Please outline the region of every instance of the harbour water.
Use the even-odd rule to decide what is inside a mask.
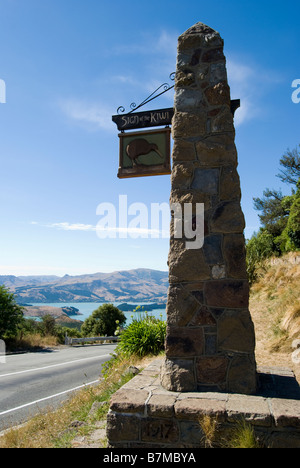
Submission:
[[[80,303],[73,303],[67,302],[65,303],[31,303],[32,306],[48,306],[61,308],[62,307],[73,307],[79,310],[80,315],[75,315],[71,318],[78,320],[83,321],[87,318],[100,306],[105,303],[96,303],[92,302]],[[127,311],[123,312],[126,317],[126,325],[129,325],[132,321],[135,318],[147,311],[147,303],[139,303],[140,307],[138,312]],[[153,309],[152,311],[148,311],[148,314],[157,318],[164,320],[166,320],[166,309]],[[115,302],[112,304],[116,306],[120,305],[120,302]],[[135,307],[138,303],[134,303]]]

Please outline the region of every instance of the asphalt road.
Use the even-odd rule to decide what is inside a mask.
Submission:
[[[24,422],[34,415],[46,409],[57,407],[62,401],[70,397],[73,392],[87,385],[96,384],[100,375],[102,366],[111,356],[116,346],[115,344],[102,344],[100,345],[56,348],[37,353],[31,353],[12,355],[7,355],[5,364],[0,361],[0,431]]]

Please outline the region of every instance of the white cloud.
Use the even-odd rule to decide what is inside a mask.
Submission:
[[[241,107],[236,111],[235,118],[235,124],[236,126],[253,119],[267,111],[262,103],[264,96],[268,94],[273,86],[281,82],[281,78],[277,73],[264,69],[260,66],[255,64],[246,64],[236,59],[228,58],[227,63],[228,80],[231,90],[231,99],[241,99]]]
[[[53,223],[45,225],[45,227],[53,228],[66,231],[95,231],[96,227],[92,225],[86,224],[77,223],[71,224],[67,222],[62,222],[64,223]]]
[[[163,230],[147,228],[143,227],[123,227],[97,226],[89,224],[63,222],[59,223],[53,223],[43,224],[34,221],[30,224],[65,231],[81,231],[86,232],[109,233],[125,235],[124,234],[129,236],[127,237],[153,237],[158,238],[159,236],[168,237],[170,233]]]
[[[88,224],[76,223],[60,222],[62,223],[51,223],[45,224],[34,221],[33,221],[29,224],[33,225],[40,226],[48,228],[52,228],[60,230],[69,231],[96,231],[96,227],[92,225]]]
[[[236,111],[235,118],[235,124],[236,126],[240,125],[246,121],[248,121],[255,117],[259,110],[256,94],[256,81],[257,79],[255,70],[249,66],[230,59],[227,62],[228,79],[231,90],[231,99],[241,99],[241,107]]]
[[[67,99],[59,101],[59,106],[63,113],[69,118],[76,121],[81,124],[85,125],[88,124],[89,128],[108,130],[114,130],[114,126],[111,119],[112,112],[110,108],[100,103],[97,104],[88,102],[88,101],[76,99]]]

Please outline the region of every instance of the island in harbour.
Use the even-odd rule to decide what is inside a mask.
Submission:
[[[122,311],[125,312],[148,312],[154,310],[166,309],[166,303],[155,303],[142,305],[138,304],[121,303],[123,304],[118,305],[117,308]]]

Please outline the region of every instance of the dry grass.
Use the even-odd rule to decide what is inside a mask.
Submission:
[[[54,336],[46,335],[48,336],[43,336],[37,333],[35,334],[26,335],[23,337],[17,337],[12,341],[8,342],[9,348],[10,351],[21,350],[31,350],[44,348],[58,346],[58,338]]]
[[[256,357],[258,365],[284,366],[293,369],[297,377],[300,377],[300,373],[299,366],[294,365],[291,358],[292,350],[291,345],[293,340],[300,337],[300,252],[295,252],[278,259],[272,259],[266,262],[260,275],[260,279],[252,287],[250,299],[250,310],[255,326],[257,346],[256,347]]]
[[[204,415],[199,418],[199,424],[204,434],[204,442],[205,448],[213,448],[213,446],[215,439],[217,435],[218,423],[217,419],[210,417],[212,416],[206,415]]]
[[[208,415],[204,415],[199,418],[199,424],[204,435],[202,441],[205,448],[231,448],[246,449],[261,448],[260,446],[253,427],[243,419],[236,422],[235,428],[227,428],[227,430],[221,429],[221,426],[216,419]]]

